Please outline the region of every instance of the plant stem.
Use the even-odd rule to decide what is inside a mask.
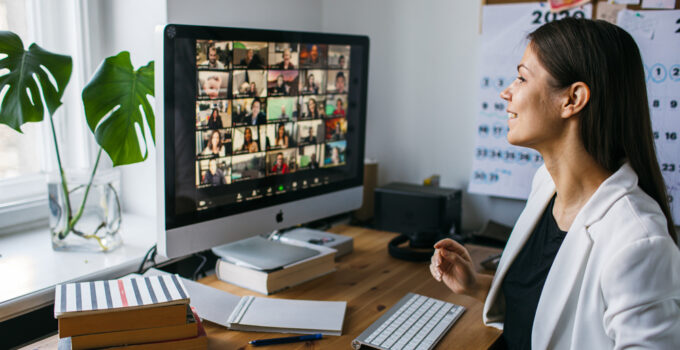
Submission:
[[[71,230],[70,219],[72,211],[71,209],[69,195],[68,187],[66,181],[65,175],[61,161],[55,128],[52,115],[50,113],[49,117],[51,128],[54,144],[59,171],[61,182],[62,189],[64,196],[64,200],[67,213],[66,227],[63,232],[59,232],[59,238],[62,239],[66,237]]]
[[[74,227],[79,220],[83,213],[84,208],[88,197],[89,191],[93,182],[101,155],[103,150],[100,146],[98,153],[91,175],[87,186],[84,193],[84,196],[79,209],[75,216],[69,220],[69,227]]]

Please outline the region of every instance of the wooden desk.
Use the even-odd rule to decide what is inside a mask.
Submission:
[[[497,340],[501,332],[494,328],[483,326],[482,313],[483,304],[472,298],[453,294],[445,285],[434,280],[429,273],[428,263],[418,263],[403,261],[390,257],[387,251],[387,244],[396,234],[349,226],[335,226],[330,231],[354,237],[354,250],[351,254],[341,257],[336,263],[337,271],[325,276],[270,296],[274,298],[347,301],[348,305],[342,337],[329,336],[317,341],[276,346],[277,349],[351,349],[351,342],[362,332],[408,292],[413,292],[465,306],[467,310],[440,342],[437,349],[487,349]],[[263,333],[231,331],[221,326],[206,322],[210,349],[247,349],[249,340],[280,337],[280,333]],[[238,295],[260,295],[254,292],[220,281],[214,275],[200,280],[205,284]],[[474,260],[484,259],[493,251],[486,248],[473,249],[471,251]]]
[[[413,292],[465,306],[467,310],[440,342],[437,349],[486,349],[492,346],[502,333],[494,328],[483,326],[482,313],[483,304],[474,299],[464,296],[455,295],[443,284],[435,281],[431,276],[426,262],[418,263],[403,261],[390,257],[387,251],[387,244],[396,234],[349,226],[335,226],[330,231],[354,237],[354,251],[336,261],[337,271],[325,276],[270,296],[274,298],[347,301],[348,305],[342,337],[328,336],[321,340],[304,343],[297,343],[275,346],[276,349],[351,349],[351,342],[362,332],[408,292]],[[248,340],[281,337],[281,333],[264,333],[231,331],[219,325],[206,321],[205,325],[209,340],[209,349],[249,349]],[[214,275],[201,279],[201,283],[238,295],[260,295],[249,290],[220,281]],[[496,249],[473,246],[469,248],[472,257],[477,263],[490,255],[501,251]],[[25,348],[27,349],[56,349],[58,339],[55,335]]]

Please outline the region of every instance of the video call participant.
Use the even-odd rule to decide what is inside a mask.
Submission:
[[[335,87],[336,93],[346,93],[345,85],[346,79],[344,73],[341,71],[336,74],[335,83]]]
[[[241,148],[241,151],[244,151],[250,153],[254,153],[259,151],[259,146],[257,142],[253,140],[252,130],[249,128],[245,128],[244,133],[244,142]]]
[[[466,248],[449,238],[436,243],[430,267],[431,274],[455,293],[468,295],[484,302],[483,320],[486,325],[501,328],[507,348],[562,349],[678,349],[680,342],[680,253],[665,182],[656,155],[645,80],[645,70],[639,49],[632,36],[620,27],[602,20],[589,20],[569,17],[542,25],[528,36],[529,41],[518,67],[518,78],[499,94],[507,103],[509,131],[506,136],[511,145],[533,148],[541,154],[545,163],[536,171],[526,205],[515,226],[505,247],[495,276],[478,274]]]
[[[319,168],[319,164],[316,158],[316,153],[312,153],[310,156],[310,161],[308,164],[308,168],[311,169],[315,169]]]
[[[219,112],[217,108],[213,108],[211,113],[209,117],[208,118],[208,123],[207,121],[208,128],[214,130],[223,128],[223,124],[222,119],[219,114]]]
[[[209,168],[207,172],[203,175],[203,179],[202,184],[206,184],[215,186],[222,185],[226,184],[226,180],[223,171],[217,167],[216,159],[209,159]]]
[[[344,134],[342,131],[341,127],[341,123],[339,122],[340,121],[336,122],[331,134],[331,139],[335,141],[336,140],[341,140],[344,138]]]
[[[225,148],[222,143],[220,131],[216,130],[212,130],[210,137],[208,141],[208,144],[201,154],[201,155],[206,156],[225,156]]]
[[[289,70],[295,69],[294,65],[291,61],[291,52],[289,48],[285,48],[282,55],[283,56],[283,60],[277,64],[275,66],[276,69]]]
[[[309,55],[306,64],[309,65],[314,66],[318,66],[322,65],[323,61],[323,56],[322,58],[318,47],[315,43],[314,45],[312,45],[309,51]]]
[[[286,132],[285,127],[286,126],[282,123],[278,125],[276,137],[275,146],[281,148],[288,148],[289,144],[289,137]]]
[[[219,61],[218,58],[218,54],[217,49],[214,44],[212,44],[208,46],[207,51],[207,61],[202,64],[201,66],[203,67],[217,69],[223,69],[225,68],[225,64]]]
[[[317,140],[314,131],[314,129],[311,125],[308,129],[308,136],[304,138],[303,138],[302,142],[308,143],[309,144],[313,144],[317,142]]]
[[[305,118],[310,119],[315,118],[319,118],[320,116],[317,105],[316,101],[314,98],[310,98],[306,103],[307,113],[305,114]]]
[[[337,98],[336,103],[336,107],[332,114],[335,116],[339,116],[343,117],[346,115],[343,102],[341,98]]]
[[[249,86],[248,95],[250,97],[258,97],[257,87],[256,82],[251,82]]]
[[[266,115],[261,110],[261,103],[259,99],[254,99],[251,105],[251,112],[245,118],[245,122],[250,125],[258,125],[266,123]]]
[[[220,95],[220,91],[222,80],[219,75],[209,75],[203,83],[203,93],[210,99],[217,99]],[[227,96],[222,96],[225,97]]]
[[[341,68],[345,68],[345,59],[344,55],[340,55],[338,59],[338,66]]]
[[[331,151],[330,164],[333,165],[339,165],[341,161],[340,156],[339,148],[337,147],[331,147]]]
[[[277,76],[276,81],[276,85],[272,88],[271,89],[270,93],[274,95],[283,95],[288,96],[290,93],[290,87],[284,80],[284,78],[282,74]]]
[[[272,173],[279,174],[287,174],[289,171],[288,165],[285,163],[285,159],[284,158],[283,153],[279,152],[276,156],[276,161],[271,170]]]
[[[241,66],[244,66],[249,69],[259,69],[264,68],[264,64],[259,54],[255,54],[253,49],[248,49],[246,53],[246,57],[241,60],[240,63]]]
[[[308,93],[314,94],[318,94],[319,92],[319,84],[316,83],[314,74],[309,73],[307,77],[304,88],[303,87],[303,92]]]

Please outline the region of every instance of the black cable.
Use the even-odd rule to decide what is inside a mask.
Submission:
[[[192,280],[197,280],[199,275],[207,262],[208,258],[203,255],[199,253],[194,254],[194,255],[202,260],[201,262],[194,272],[192,276]]]
[[[154,245],[147,251],[138,269],[137,273],[142,274],[146,271],[144,268],[145,263],[149,260],[153,261],[153,266],[156,264],[155,259],[157,250],[157,246],[155,245]]]

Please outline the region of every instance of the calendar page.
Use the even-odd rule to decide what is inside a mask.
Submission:
[[[508,127],[507,122],[506,101],[498,96],[517,76],[517,67],[528,42],[527,35],[545,23],[566,17],[591,18],[591,4],[552,14],[548,5],[544,3],[523,3],[519,4],[488,5],[483,7],[480,58],[477,131],[473,168],[468,190],[473,193],[520,199],[526,199],[530,191],[531,181],[536,170],[543,162],[541,155],[534,150],[510,145],[506,138]]]
[[[636,41],[640,49],[645,68],[647,89],[653,129],[658,159],[662,173],[668,189],[672,214],[676,225],[680,224],[680,163],[680,141],[678,137],[680,133],[680,69],[680,10],[668,11],[633,11],[625,10],[618,13],[617,24],[630,33]]]

